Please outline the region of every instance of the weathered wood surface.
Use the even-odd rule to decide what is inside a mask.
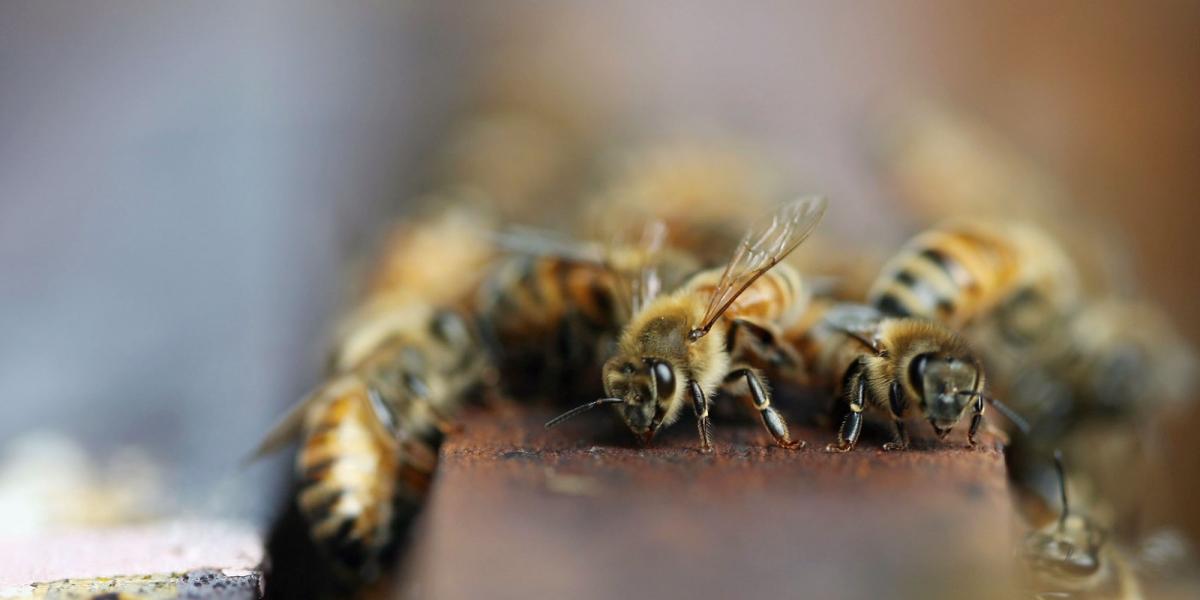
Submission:
[[[48,598],[64,600],[122,596],[150,600],[217,598],[233,600],[251,600],[262,597],[264,556],[262,541],[256,532],[243,526],[219,522],[194,521],[40,534],[22,539],[0,540],[0,598]]]
[[[796,429],[809,447],[793,452],[769,445],[769,436],[754,424],[716,423],[717,455],[708,457],[695,451],[694,424],[684,418],[651,448],[637,448],[607,414],[594,414],[549,433],[540,426],[549,414],[536,411],[522,415],[473,414],[466,417],[464,433],[448,439],[430,501],[416,529],[408,563],[385,596],[443,599],[516,598],[974,598],[1011,597],[1011,559],[1014,519],[1005,479],[1003,456],[994,440],[968,450],[959,432],[946,444],[918,438],[909,452],[882,452],[879,441],[866,436],[859,450],[841,456],[820,450],[833,438],[828,430]]]

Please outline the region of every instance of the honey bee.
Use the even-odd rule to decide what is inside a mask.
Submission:
[[[1035,598],[1042,600],[1057,598],[1087,598],[1121,600],[1139,600],[1144,598],[1132,560],[1110,540],[1107,530],[1086,516],[1072,514],[1068,502],[1066,481],[1060,453],[1055,458],[1061,505],[1061,512],[1057,521],[1027,535],[1023,542],[1021,553],[1029,572]]]
[[[998,322],[1003,336],[1013,344],[1023,345],[1041,336],[1080,302],[1080,289],[1071,261],[1050,237],[1031,225],[1000,221],[959,219],[945,222],[914,237],[885,265],[868,294],[868,302],[889,316],[923,318],[937,321],[951,328],[960,329],[986,318]]]
[[[984,394],[985,379],[983,367],[964,339],[947,327],[925,319],[888,317],[868,306],[821,302],[814,304],[809,314],[784,335],[800,354],[812,384],[833,389],[837,398],[844,399],[849,409],[839,429],[837,444],[828,445],[826,451],[846,452],[854,448],[861,433],[866,410],[871,407],[886,413],[893,424],[895,440],[884,445],[885,450],[903,450],[910,444],[905,420],[918,415],[927,419],[938,437],[944,439],[969,409],[972,415],[967,437],[973,446],[984,415],[985,400],[995,401]]]
[[[478,221],[454,207],[397,228],[390,238],[362,306],[345,319],[336,336],[326,382],[291,410],[262,443],[256,455],[268,454],[296,438],[302,442],[295,461],[300,488],[295,502],[309,525],[310,538],[329,556],[337,571],[351,579],[369,579],[376,573],[379,559],[405,514],[413,513],[427,490],[442,434],[454,430],[454,420],[470,389],[481,384],[488,369],[488,358],[475,324],[458,305],[475,290],[476,275],[493,251]],[[446,243],[452,249],[438,254],[440,274],[430,270],[428,250]]]
[[[616,353],[602,365],[602,381],[607,397],[573,409],[545,424],[548,429],[574,416],[598,406],[613,405],[620,418],[643,443],[648,443],[661,428],[676,421],[689,399],[697,419],[701,451],[712,452],[708,397],[723,387],[745,385],[764,425],[781,447],[795,448],[803,443],[791,440],[784,418],[770,404],[770,395],[761,374],[749,364],[754,356],[767,354],[778,348],[775,330],[788,325],[802,313],[805,302],[799,296],[803,290],[798,274],[791,267],[777,265],[809,235],[823,215],[827,204],[823,198],[809,197],[784,204],[767,223],[748,232],[724,270],[708,270],[691,277],[680,289],[665,295],[647,297],[618,339]]]
[[[385,327],[388,333],[295,408],[265,441],[260,453],[268,452],[297,436],[302,439],[295,465],[302,484],[296,502],[310,526],[310,535],[347,575],[369,579],[377,570],[376,560],[389,544],[400,513],[413,511],[425,495],[436,461],[441,435],[454,429],[453,420],[470,389],[478,384],[486,361],[485,352],[467,319],[456,311],[412,304],[374,317],[375,321],[359,327]],[[357,350],[341,354],[349,360],[360,355]]]

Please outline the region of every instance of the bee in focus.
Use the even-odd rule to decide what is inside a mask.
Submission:
[[[816,303],[808,316],[785,335],[801,355],[811,383],[833,389],[836,397],[845,401],[849,409],[838,432],[838,443],[827,446],[828,451],[845,452],[854,448],[860,436],[867,408],[881,410],[890,418],[894,429],[895,440],[884,445],[885,450],[907,449],[910,440],[905,421],[915,416],[925,417],[939,438],[945,438],[969,410],[972,415],[967,437],[973,446],[983,418],[986,396],[984,370],[965,340],[945,326],[923,319],[886,317],[871,307],[849,304]]]
[[[1131,559],[1109,539],[1108,532],[1095,522],[1085,516],[1072,514],[1068,502],[1066,480],[1062,465],[1061,455],[1056,454],[1055,463],[1062,509],[1057,521],[1027,535],[1022,544],[1021,555],[1027,568],[1034,597],[1039,599],[1082,597],[1086,598],[1120,600],[1139,600],[1144,597]]]
[[[827,204],[823,198],[811,197],[784,204],[767,223],[748,232],[724,270],[704,271],[692,277],[678,290],[662,296],[648,295],[618,339],[616,353],[603,365],[602,380],[607,397],[574,409],[546,423],[548,429],[578,414],[601,405],[612,405],[621,419],[643,443],[648,443],[661,428],[675,421],[689,401],[697,418],[701,449],[707,453],[712,450],[708,410],[710,396],[723,387],[744,385],[765,426],[780,446],[794,448],[802,444],[791,440],[784,418],[770,404],[770,395],[762,376],[750,363],[755,358],[771,360],[781,352],[776,332],[801,314],[806,300],[798,273],[786,266],[771,270],[806,239],[823,215]]]

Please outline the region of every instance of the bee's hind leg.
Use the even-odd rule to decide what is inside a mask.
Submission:
[[[781,447],[792,449],[805,447],[805,442],[791,440],[786,422],[780,413],[770,406],[770,396],[761,378],[752,368],[743,367],[734,370],[726,376],[725,383],[735,383],[739,378],[744,378],[749,390],[754,407],[759,411],[764,425]]]

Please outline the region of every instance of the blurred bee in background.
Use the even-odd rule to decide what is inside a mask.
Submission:
[[[1040,600],[1056,598],[1082,598],[1124,600],[1142,600],[1143,595],[1133,559],[1110,539],[1108,531],[1086,515],[1072,514],[1067,494],[1067,482],[1060,453],[1056,453],[1054,461],[1062,510],[1057,520],[1026,535],[1021,546],[1021,556],[1024,562],[1034,597]]]
[[[261,445],[258,454],[266,454],[299,437],[302,442],[295,462],[300,485],[296,500],[314,542],[331,558],[340,574],[351,580],[370,579],[378,572],[379,562],[398,528],[423,500],[433,471],[442,435],[455,427],[453,421],[471,389],[480,384],[487,370],[487,353],[470,318],[459,308],[476,289],[480,266],[492,253],[490,245],[476,243],[487,236],[471,218],[450,209],[402,226],[391,237],[362,307],[348,318],[338,332],[327,381],[290,412]]]
[[[985,318],[998,321],[1003,336],[1018,345],[1026,345],[1075,308],[1080,300],[1079,283],[1071,262],[1050,237],[1033,226],[1020,223],[980,219],[959,219],[945,222],[919,234],[905,244],[895,256],[885,264],[868,295],[868,302],[890,316],[927,318],[960,330]]]
[[[665,226],[657,221],[645,224],[638,239],[625,239],[617,234],[607,243],[580,243],[532,230],[516,229],[500,236],[499,244],[513,254],[493,269],[477,299],[477,310],[491,342],[506,390],[521,397],[535,396],[550,388],[572,395],[596,390],[590,383],[598,378],[600,362],[612,351],[615,338],[634,312],[636,299],[651,296],[664,287],[673,288],[697,267],[691,255],[664,246]]]
[[[737,139],[677,139],[646,144],[620,152],[612,152],[599,170],[601,183],[585,202],[583,213],[586,223],[624,221],[628,224],[661,221],[667,228],[666,246],[690,253],[703,268],[719,267],[757,217],[773,210],[787,193],[784,171],[761,152]],[[791,255],[786,262],[804,274],[810,286],[825,294],[848,300],[861,298],[879,266],[864,242],[848,245],[844,240],[815,231],[805,243],[808,251]]]
[[[545,424],[549,428],[597,406],[612,405],[621,419],[642,442],[647,444],[662,427],[672,424],[690,401],[697,420],[702,452],[712,451],[709,417],[709,397],[721,388],[744,385],[767,430],[781,447],[794,448],[803,444],[791,440],[784,418],[770,404],[770,393],[758,370],[751,366],[755,357],[771,362],[787,361],[777,333],[801,314],[808,301],[798,274],[780,262],[806,239],[823,215],[827,204],[823,198],[811,197],[784,204],[767,223],[749,231],[724,269],[704,271],[690,278],[679,290],[663,295],[648,294],[636,304],[634,315],[617,342],[617,351],[603,366],[602,379],[607,397],[569,411]]]
[[[602,184],[585,202],[583,215],[586,222],[606,222],[614,218],[635,222],[663,222],[667,233],[666,246],[688,250],[706,267],[718,266],[727,256],[728,249],[737,244],[757,216],[768,213],[784,193],[781,177],[764,159],[743,145],[731,140],[689,141],[677,140],[646,144],[613,155],[600,170]]]
[[[899,107],[883,119],[876,139],[878,164],[904,206],[921,224],[938,222],[948,218],[996,218],[1034,224],[1048,234],[1067,255],[1085,289],[1131,291],[1135,280],[1121,231],[1080,209],[1057,179],[1020,148],[983,123],[943,107],[925,103]]]
[[[1009,463],[1015,478],[1032,481],[1047,481],[1040,456],[1060,446],[1101,500],[1092,508],[1105,517],[1120,534],[1135,535],[1142,528],[1147,500],[1145,491],[1154,473],[1153,459],[1160,450],[1155,425],[1187,404],[1195,385],[1195,353],[1163,315],[1152,307],[1123,301],[1111,300],[1087,303],[1069,320],[1053,351],[1040,351],[1038,361],[1016,372],[1009,393],[1032,423],[1032,434],[1018,438],[1010,450]]]

